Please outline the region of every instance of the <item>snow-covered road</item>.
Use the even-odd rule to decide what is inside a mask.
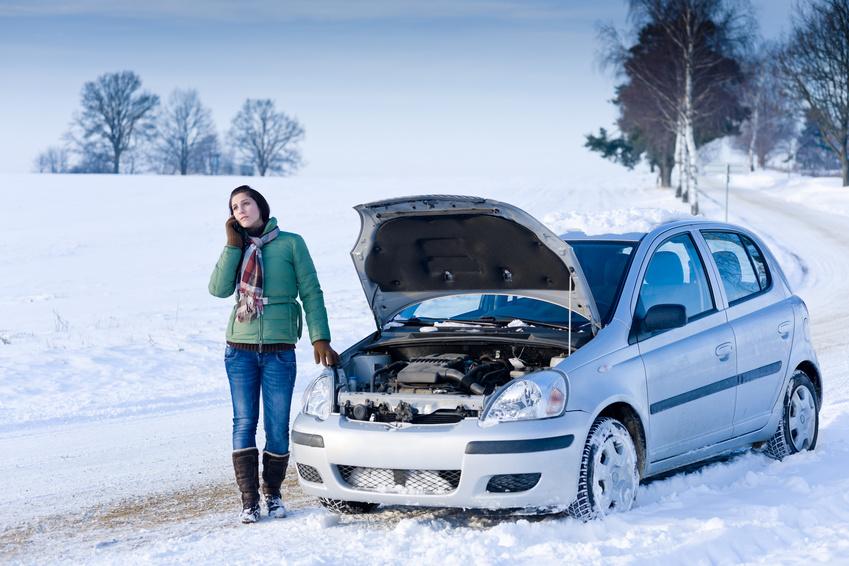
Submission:
[[[687,563],[849,563],[849,365],[849,246],[844,240],[848,218],[743,185],[732,188],[730,221],[746,225],[767,237],[811,311],[812,329],[824,375],[825,396],[818,449],[777,463],[751,451],[641,486],[634,511],[585,525],[563,517],[532,517],[447,510],[383,509],[371,516],[336,518],[298,495],[296,486],[290,485],[291,516],[285,521],[265,521],[249,528],[234,525],[226,427],[230,411],[220,387],[189,408],[178,403],[133,416],[97,414],[88,420],[6,427],[0,435],[0,471],[5,489],[0,492],[0,559],[17,562],[173,563],[177,562],[404,563],[417,559],[445,563]],[[514,186],[468,190],[521,205],[562,232],[570,226],[604,232],[640,228],[640,222],[658,221],[684,209],[669,193],[652,188],[647,177],[633,176],[602,185],[597,191],[564,187],[522,192]],[[326,291],[341,307],[329,310],[342,316],[340,346],[368,330],[355,321],[365,315],[354,278],[341,272],[350,266],[318,260],[320,274],[332,274]],[[173,331],[177,343],[186,336],[211,341],[220,328],[205,329],[223,309],[198,304],[184,307],[197,330]],[[24,354],[7,354],[0,348],[0,367],[26,373]],[[322,231],[310,228],[307,217],[296,230],[318,243]],[[323,227],[325,235],[346,242],[347,229]],[[722,218],[719,207],[706,198],[702,207],[707,216]],[[211,364],[212,347],[195,354],[202,364]],[[708,179],[707,192],[722,201],[721,189]],[[340,196],[339,215],[352,199]],[[363,192],[357,202],[384,195]],[[329,256],[332,248],[320,242],[315,246]],[[34,404],[51,397],[33,394]],[[621,209],[622,204],[652,209]],[[26,414],[12,402],[11,410]],[[190,389],[181,396],[192,400]],[[163,371],[161,364],[147,371]]]
[[[791,264],[789,271],[795,292],[805,300],[810,312],[812,323],[812,334],[824,373],[826,405],[822,417],[827,420],[833,411],[842,411],[849,398],[849,360],[846,355],[849,344],[849,241],[847,229],[849,217],[809,207],[802,202],[783,199],[767,191],[735,186],[731,197],[729,220],[748,226],[766,237],[771,247],[782,259],[784,264]],[[708,203],[707,213],[719,218],[718,198]],[[709,183],[711,193],[719,197],[721,193],[716,183]]]

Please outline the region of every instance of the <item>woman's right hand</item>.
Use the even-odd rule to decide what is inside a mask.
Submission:
[[[227,245],[230,246],[241,248],[243,247],[243,239],[239,229],[239,225],[237,219],[231,215],[225,223],[225,228],[227,240]]]

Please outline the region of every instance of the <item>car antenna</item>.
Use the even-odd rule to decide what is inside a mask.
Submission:
[[[571,339],[572,327],[572,305],[573,287],[574,287],[572,275],[570,272],[569,277],[569,292],[567,321],[568,327],[567,337],[568,343],[568,356],[571,356],[572,350],[572,343]]]

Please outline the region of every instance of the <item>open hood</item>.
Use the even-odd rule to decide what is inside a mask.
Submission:
[[[366,296],[379,328],[404,308],[431,298],[466,293],[506,293],[538,298],[567,308],[591,321],[594,333],[600,326],[598,312],[586,279],[571,247],[529,214],[511,205],[493,200],[469,196],[423,195],[386,200],[355,206],[361,218],[361,231],[351,254]]]

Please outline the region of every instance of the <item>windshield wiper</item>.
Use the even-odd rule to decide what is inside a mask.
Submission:
[[[420,327],[427,326],[433,326],[435,321],[428,321],[420,319],[416,317],[413,317],[408,319],[394,319],[388,322],[387,325],[392,324],[396,324],[404,326],[416,326]]]
[[[536,320],[517,317],[498,317],[487,315],[478,318],[482,320],[493,323],[506,328],[513,321],[517,320],[529,326],[538,326],[563,330],[568,330],[568,324],[560,324],[549,322],[545,322]],[[521,328],[521,326],[516,326],[517,328]]]
[[[472,326],[479,326],[483,325],[488,326],[501,326],[501,322],[490,316],[484,316],[471,319],[448,318],[443,321],[445,323],[457,323]]]

